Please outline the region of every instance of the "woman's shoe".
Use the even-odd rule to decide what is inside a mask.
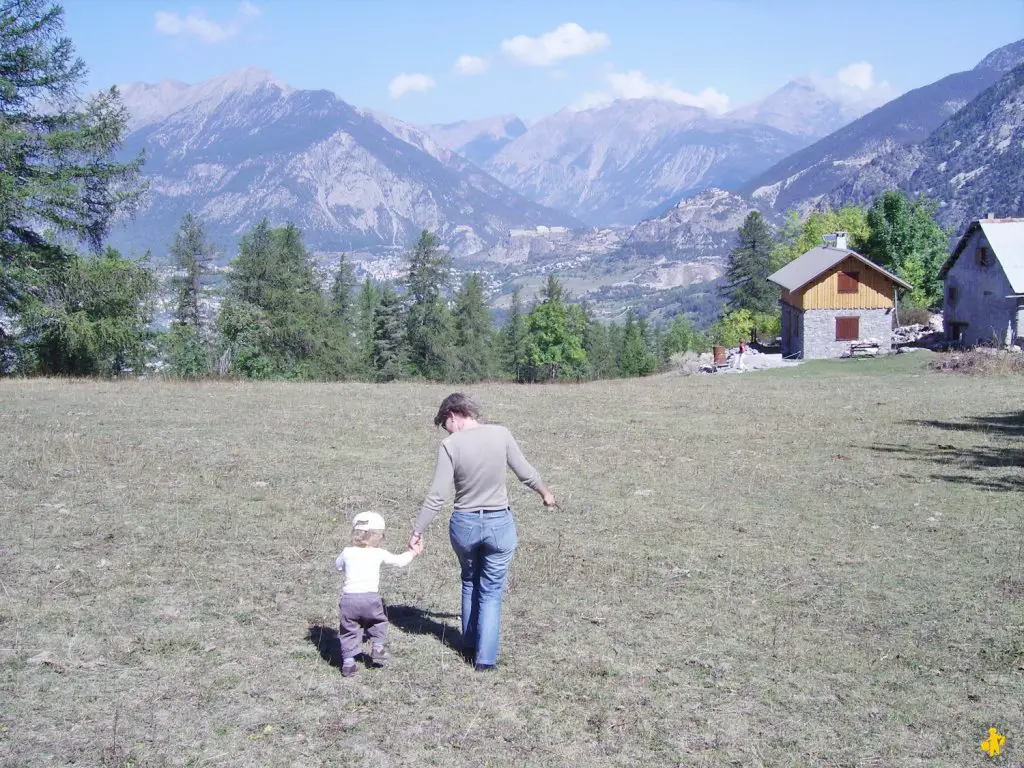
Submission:
[[[497,664],[486,664],[476,663],[474,669],[478,672],[493,671],[497,670]]]

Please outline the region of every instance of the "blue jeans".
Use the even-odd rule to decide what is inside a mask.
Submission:
[[[449,528],[450,539],[461,566],[462,594],[462,627],[464,648],[476,650],[476,663],[494,665],[497,659],[500,631],[501,604],[509,566],[518,541],[516,528],[512,513],[509,509],[497,512],[455,511],[451,518]]]

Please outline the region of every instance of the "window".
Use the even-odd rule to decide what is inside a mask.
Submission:
[[[859,316],[854,316],[850,317],[836,317],[836,341],[856,341],[859,337]]]
[[[949,286],[947,289],[947,301],[951,306],[957,302],[958,295],[957,286]]]
[[[991,255],[989,249],[986,247],[978,247],[975,251],[975,265],[982,267],[988,267],[991,263]]]
[[[843,294],[854,294],[858,293],[859,287],[859,272],[848,272],[844,271],[838,273],[838,293]]]

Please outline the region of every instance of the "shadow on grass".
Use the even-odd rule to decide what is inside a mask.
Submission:
[[[327,627],[320,625],[310,625],[306,638],[308,641],[315,645],[323,660],[340,670],[343,662],[338,628],[332,627]]]
[[[986,490],[1005,491],[1024,491],[1024,475],[995,477],[981,474],[982,470],[998,469],[1009,470],[1024,467],[1024,410],[1003,414],[967,418],[958,421],[916,420],[904,422],[909,425],[958,432],[981,432],[995,438],[997,445],[962,447],[938,443],[917,447],[906,445],[871,445],[869,449],[882,453],[937,463],[951,469],[960,469],[960,473],[941,473],[932,475],[933,479],[957,483],[973,484]]]
[[[458,619],[458,614],[432,612],[417,607],[404,605],[390,605],[385,609],[390,622],[401,631],[412,634],[431,635],[444,645],[459,654],[468,664],[473,662],[472,652],[463,648],[463,639],[461,629],[437,619]]]

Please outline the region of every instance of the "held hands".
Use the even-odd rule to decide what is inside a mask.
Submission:
[[[413,551],[418,556],[423,552],[422,534],[414,533],[410,539],[408,546],[409,550]]]
[[[542,500],[545,507],[550,507],[557,506],[557,503],[553,494],[549,491],[545,489],[542,493]]]

